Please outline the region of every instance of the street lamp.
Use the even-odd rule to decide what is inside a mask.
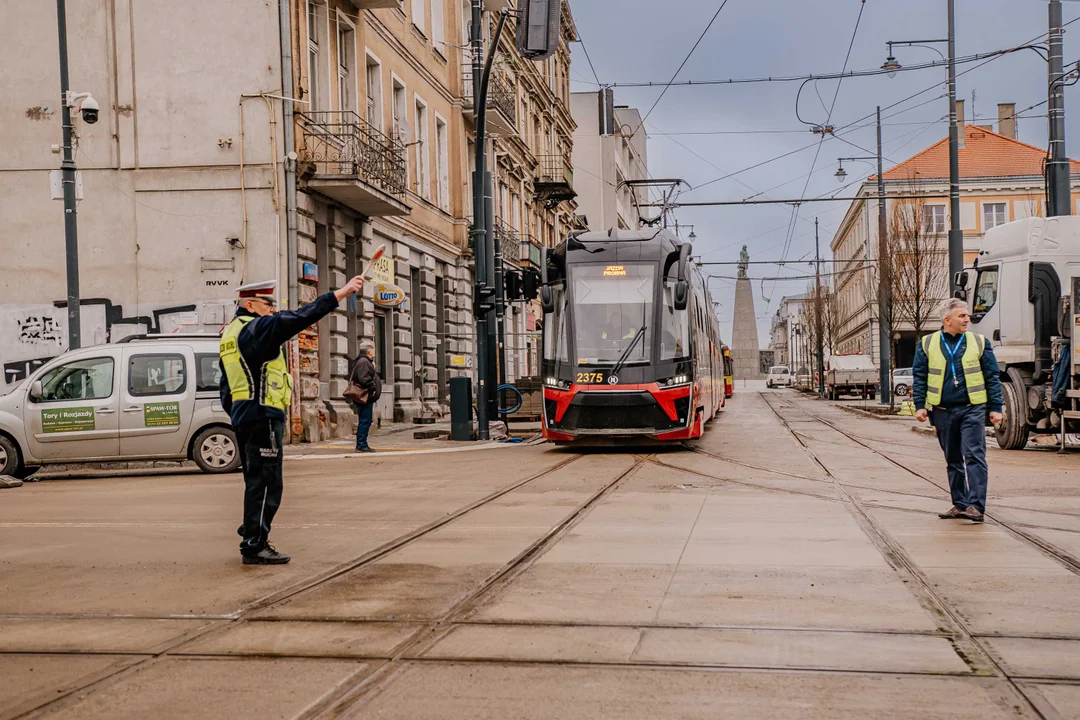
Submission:
[[[844,168],[842,163],[845,161],[864,161],[869,162],[878,160],[877,156],[857,156],[855,157],[842,157],[837,159],[839,167],[834,175],[841,184],[847,178],[848,174]]]
[[[886,71],[889,77],[893,78],[902,67],[900,63],[896,59],[890,52],[890,53],[885,62],[881,67],[881,69]]]

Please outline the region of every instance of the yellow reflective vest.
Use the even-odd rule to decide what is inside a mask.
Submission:
[[[220,343],[220,356],[222,369],[225,373],[233,402],[252,400],[256,393],[255,386],[256,378],[251,371],[238,348],[238,340],[241,330],[255,318],[244,316],[234,318],[222,335]],[[278,356],[273,360],[262,365],[257,374],[259,404],[286,412],[292,401],[292,380],[283,350],[279,350]]]
[[[986,404],[988,399],[984,377],[981,368],[981,358],[986,346],[985,336],[970,332],[964,334],[966,345],[965,350],[960,361],[970,404]],[[925,406],[928,410],[941,404],[945,371],[950,360],[941,349],[943,332],[939,331],[922,338],[922,347],[928,359],[927,393]]]

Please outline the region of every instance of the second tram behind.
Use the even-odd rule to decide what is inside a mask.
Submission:
[[[543,257],[541,295],[545,316],[543,327],[543,436],[558,443],[592,439],[629,439],[673,442],[700,437],[705,426],[725,404],[725,367],[722,342],[710,292],[700,271],[689,259],[692,247],[667,230],[619,231],[576,233]]]

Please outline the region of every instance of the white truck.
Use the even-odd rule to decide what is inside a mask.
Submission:
[[[1063,422],[1067,433],[1080,432],[1078,376],[1078,348],[1072,343],[1072,363],[1067,380],[1065,407],[1054,407],[1051,401],[1052,377],[1055,362],[1073,331],[1080,313],[1080,217],[1067,216],[1048,218],[1030,218],[1001,225],[987,231],[974,266],[961,273],[956,282],[970,298],[971,331],[984,335],[991,342],[1001,369],[1005,419],[995,428],[998,445],[1005,449],[1025,448],[1031,433],[1061,433]]]
[[[826,392],[829,399],[836,400],[843,394],[852,394],[867,398],[875,395],[878,382],[878,370],[869,357],[862,355],[832,355],[826,362]]]

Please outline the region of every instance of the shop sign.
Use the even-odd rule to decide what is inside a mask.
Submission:
[[[380,283],[375,285],[374,289],[373,302],[377,305],[383,307],[395,307],[401,304],[406,298],[405,292],[399,286],[389,283]]]

